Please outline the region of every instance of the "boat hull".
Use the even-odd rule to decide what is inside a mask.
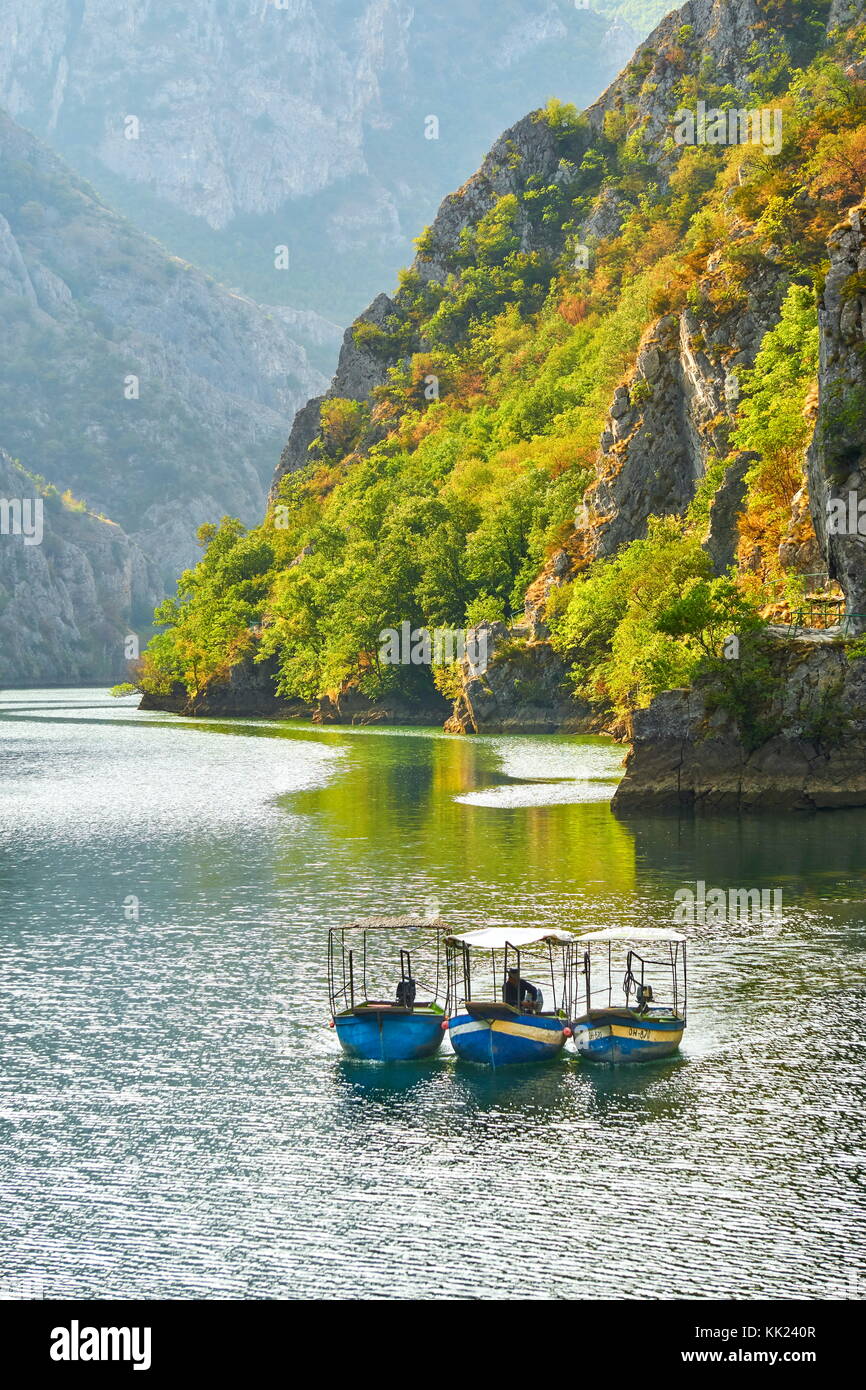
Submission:
[[[672,1055],[679,1047],[685,1026],[683,1019],[670,1015],[661,1017],[643,1016],[621,1010],[597,1010],[591,1016],[576,1020],[572,1025],[575,1046],[580,1056],[588,1061],[618,1064],[657,1060]]]
[[[565,1041],[565,1019],[528,1014],[516,1015],[511,1018],[486,1018],[460,1013],[449,1020],[449,1035],[456,1055],[463,1060],[495,1067],[522,1063],[552,1060],[560,1053]]]
[[[382,1009],[364,1009],[338,1015],[334,1020],[335,1029],[342,1048],[348,1056],[358,1060],[384,1062],[414,1061],[431,1056],[439,1050],[444,1036],[444,1015],[441,1011],[431,1012],[400,1012]]]

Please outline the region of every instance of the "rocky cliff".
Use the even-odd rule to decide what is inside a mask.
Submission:
[[[475,227],[503,196],[518,195],[515,232],[523,251],[554,250],[555,238],[549,229],[535,224],[521,198],[534,179],[539,185],[557,178],[562,153],[555,129],[532,113],[500,135],[474,175],[442,201],[409,270],[421,282],[443,283],[459,269],[461,235]],[[347,329],[341,347],[337,370],[325,395],[309,402],[293,423],[291,434],[273,479],[272,499],[283,475],[303,467],[309,460],[309,447],[321,428],[320,406],[325,398],[340,398],[369,403],[376,388],[385,384],[389,371],[409,352],[424,345],[411,328],[408,309],[412,292],[401,287],[391,297],[381,292]],[[369,343],[362,332],[366,323],[387,333],[384,342]],[[576,160],[589,146],[589,134],[578,137],[571,152]]]
[[[614,796],[614,808],[623,814],[660,810],[727,812],[825,809],[866,804],[866,659],[839,638],[816,633],[793,638],[782,632],[767,637],[776,689],[760,713],[768,733],[755,748],[750,747],[733,717],[717,703],[719,691],[713,681],[699,682],[690,690],[671,690],[657,697],[650,707],[636,712],[625,776]]]
[[[444,194],[474,165],[515,112],[542,104],[553,92],[582,104],[589,102],[629,57],[638,35],[618,13],[625,7],[644,33],[664,10],[664,0],[599,0],[583,9],[569,0],[430,0],[422,6],[399,0],[206,0],[192,7],[155,0],[6,0],[0,11],[0,104],[83,171],[107,199],[182,253],[266,302],[292,303],[348,318],[409,258],[410,241]],[[293,261],[285,273],[274,274],[272,245],[290,241]]]
[[[482,638],[488,659],[484,670],[477,670],[465,656],[461,662],[462,689],[445,726],[449,731],[463,733],[509,733],[594,732],[601,727],[598,717],[588,705],[574,698],[568,683],[566,665],[546,640],[537,637],[530,627],[511,631],[502,623],[487,623],[471,630],[468,635],[469,642],[476,644]]]
[[[29,468],[118,522],[157,566],[168,590],[181,570],[197,559],[196,528],[227,513],[251,523],[260,515],[274,459],[295,409],[323,383],[294,338],[292,323],[223,288],[140,233],[109,209],[58,157],[0,113],[0,413],[5,447]]]
[[[818,421],[808,456],[808,478],[813,524],[831,576],[838,580],[846,596],[847,628],[850,632],[866,632],[866,393],[866,204],[860,204],[835,231],[830,242],[830,264],[819,305],[820,339],[819,399]]]
[[[161,595],[161,581],[153,564],[116,524],[88,512],[80,505],[35,480],[0,450],[0,683],[15,685],[106,683],[128,679],[127,638],[138,637],[142,647],[150,631],[153,607]],[[42,506],[38,528],[32,506],[38,500]]]
[[[765,332],[775,322],[789,277],[781,256],[757,267],[748,284],[749,310],[703,317],[690,308],[659,318],[647,331],[630,380],[616,390],[596,461],[597,482],[585,500],[569,550],[585,560],[609,553],[644,532],[648,515],[681,512],[690,500],[711,456],[725,456],[739,370],[751,366]],[[675,88],[687,66],[702,63],[717,89],[747,92],[754,67],[770,56],[777,40],[756,0],[692,0],[663,19],[589,111],[586,133],[571,143],[567,158],[576,165],[612,117],[621,121],[623,141],[639,135],[642,157],[655,163],[662,188],[668,183],[680,153],[670,138]],[[523,252],[555,250],[549,227],[535,223],[524,196],[528,187],[563,181],[562,150],[554,129],[530,115],[505,131],[494,144],[476,173],[442,202],[411,268],[421,280],[441,283],[459,270],[461,234],[477,225],[503,195],[518,195],[516,231]],[[345,335],[338,370],[326,395],[368,401],[407,348],[423,346],[399,337],[407,295],[399,290],[393,297],[380,294]],[[580,229],[580,238],[593,258],[618,233],[631,204],[604,186]],[[275,478],[304,465],[317,430],[317,402],[311,402],[297,421]],[[400,347],[389,355],[356,342],[356,328],[365,321],[390,328]],[[719,570],[733,557],[735,508],[724,526],[717,515],[715,543]],[[715,271],[710,263],[700,286],[705,304],[711,294]],[[735,495],[742,465],[733,463],[726,484]],[[658,467],[659,442],[664,440],[665,468]],[[732,232],[735,238],[747,232],[743,225]],[[828,28],[839,18],[831,13]]]
[[[299,412],[275,477],[273,500],[284,500],[290,534],[261,587],[269,626],[264,650],[280,652],[283,689],[386,690],[396,673],[381,671],[375,632],[389,623],[458,621],[479,612],[513,614],[526,595],[525,632],[492,625],[493,654],[485,672],[463,664],[452,729],[584,729],[637,710],[629,787],[636,789],[654,715],[641,706],[672,677],[697,669],[731,610],[751,618],[828,570],[842,581],[853,617],[859,551],[831,549],[815,518],[827,502],[833,440],[849,465],[838,486],[852,490],[862,437],[862,412],[833,408],[860,388],[860,245],[856,218],[831,235],[832,262],[816,328],[813,286],[822,282],[833,221],[863,192],[862,28],[843,39],[833,29],[841,10],[819,0],[693,0],[664,20],[598,102],[583,115],[554,102],[506,130],[473,176],[444,200],[397,291],[379,295],[346,333],[331,389]],[[685,148],[671,135],[680,103],[705,99],[761,104],[751,138],[724,137],[720,145],[762,144],[763,120],[788,113],[776,150]],[[833,699],[856,728],[857,680],[836,681],[839,671],[804,692],[801,726],[783,702],[766,716],[788,754],[814,734],[819,758],[828,754]],[[758,750],[734,723],[722,730],[716,719],[710,732],[755,769]],[[719,712],[711,693],[684,739],[694,742]],[[806,479],[805,444],[817,416],[816,478]],[[774,649],[776,687],[793,678],[790,654]],[[203,643],[196,610],[179,617],[183,637]],[[846,173],[829,179],[810,151],[814,143]],[[273,512],[261,530],[269,545],[280,545]],[[839,638],[833,651],[854,669],[857,659]],[[440,688],[454,689],[454,671],[435,675]],[[760,395],[763,373],[782,395]],[[818,329],[823,359],[815,382]],[[674,612],[684,591],[692,607]],[[733,569],[736,582],[712,582]],[[731,604],[717,620],[715,601]]]
[[[727,313],[714,302],[714,291],[724,272],[718,256],[709,260],[696,287],[696,302],[660,316],[646,329],[630,375],[614,392],[595,461],[595,480],[583,499],[573,532],[529,595],[528,617],[537,619],[550,585],[645,534],[648,516],[684,513],[713,459],[728,459],[725,474],[711,503],[705,546],[719,575],[734,562],[750,454],[732,452],[730,439],[742,372],[752,367],[765,334],[775,323],[792,276],[782,249],[776,248],[750,270],[738,303]],[[756,65],[771,59],[778,36],[767,23],[759,0],[693,0],[665,17],[589,112],[586,133],[570,143],[569,159],[576,164],[613,117],[622,122],[622,140],[639,137],[642,157],[655,164],[661,187],[668,185],[682,151],[669,139],[677,84],[691,64],[712,75],[713,90],[749,92]],[[562,150],[554,130],[530,116],[508,129],[495,143],[476,174],[442,202],[411,268],[419,280],[440,283],[459,271],[461,236],[480,222],[502,196],[518,194],[516,229],[522,251],[551,251],[550,230],[534,222],[523,197],[529,185],[562,180]],[[406,331],[406,290],[378,296],[345,333],[336,374],[326,395],[310,401],[296,417],[273,482],[272,501],[281,477],[304,466],[320,430],[322,400],[339,396],[368,403],[402,356],[425,345]],[[822,352],[833,355],[834,395],[861,388],[862,364],[856,348],[860,300],[851,296],[861,252],[858,213],[849,232],[836,237],[822,312]],[[592,258],[600,255],[618,233],[631,204],[619,194],[604,186],[578,232]],[[829,556],[825,533],[827,467],[823,452],[810,463],[816,536],[804,539],[811,566],[828,565],[831,578],[844,572],[839,544]],[[834,0],[824,19],[828,34],[863,17],[863,0]],[[394,349],[371,346],[359,329],[367,322],[389,333]],[[748,239],[749,225],[740,221],[729,231],[733,241]],[[837,480],[839,489],[854,487],[859,475]],[[863,566],[857,539],[853,564]],[[848,608],[866,607],[859,597]],[[838,432],[843,412],[834,415]]]

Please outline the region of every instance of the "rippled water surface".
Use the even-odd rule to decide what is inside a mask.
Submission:
[[[863,1171],[866,812],[771,820],[615,819],[608,804],[623,751],[596,738],[455,738],[429,731],[329,730],[243,721],[215,723],[136,713],[135,703],[88,691],[5,692],[0,698],[0,893],[3,967],[0,1012],[1,1284],[41,1281],[45,1297],[771,1297],[864,1297]],[[398,912],[437,903],[457,925],[554,923],[581,930],[617,923],[670,924],[676,889],[699,879],[710,885],[783,889],[783,913],[772,923],[689,927],[690,1019],[680,1060],[637,1069],[593,1070],[575,1061],[490,1074],[456,1063],[448,1050],[432,1062],[386,1069],[343,1062],[326,1016],[326,928],[360,912]]]

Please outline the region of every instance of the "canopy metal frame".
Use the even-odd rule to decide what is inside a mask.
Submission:
[[[667,1007],[685,1023],[687,1015],[687,950],[685,939],[660,940],[652,944],[667,947],[667,957],[660,959],[643,956],[625,939],[592,939],[585,937],[577,940],[584,943],[583,970],[585,981],[585,1003],[587,1015],[593,1009],[593,995],[607,995],[607,1008],[621,1007],[613,1003],[614,976],[613,971],[613,945],[620,944],[626,946],[625,972],[623,979],[624,1008],[631,1008],[630,997],[632,992],[637,993],[637,985],[645,987],[647,983],[647,967],[658,967],[666,972],[670,981],[671,999],[657,998],[653,984],[653,1007]],[[607,983],[596,989],[592,989],[592,951],[607,947]],[[635,971],[634,966],[639,966],[639,978]],[[636,933],[635,940],[640,942],[640,935]]]
[[[475,954],[482,956],[489,953],[490,971],[495,997],[491,999],[473,995],[473,946],[457,936],[445,942],[448,999],[457,1007],[459,1003],[484,1002],[502,1002],[509,968],[515,968],[522,975],[524,962],[529,952],[533,958],[527,970],[543,965],[545,984],[549,978],[552,1008],[544,1008],[544,1013],[562,1013],[569,1018],[572,1014],[576,973],[575,962],[575,946],[578,939],[575,935],[571,940],[544,940],[521,946],[504,938],[501,947],[474,946]]]
[[[417,933],[419,942],[424,940],[420,934],[435,933],[435,973],[432,979],[426,980],[413,975],[412,952],[404,937],[397,949],[395,965],[400,971],[396,977],[404,984],[413,977],[420,992],[427,991],[434,1002],[438,1002],[443,975],[443,939],[450,929],[442,920],[427,921],[418,917],[358,919],[341,927],[331,928],[328,935],[328,997],[332,1017],[363,1004],[386,1001],[371,999],[368,984],[368,941],[375,940],[379,933]],[[385,967],[376,956],[377,977]]]

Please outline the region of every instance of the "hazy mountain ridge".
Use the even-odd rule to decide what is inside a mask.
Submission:
[[[260,511],[274,455],[294,411],[322,381],[294,337],[297,316],[265,310],[248,299],[230,292],[166,251],[105,206],[62,161],[4,115],[0,114],[0,405],[3,444],[28,467],[120,523],[161,569],[166,586],[196,557],[195,529],[227,512],[253,520]]]
[[[629,57],[636,35],[617,11],[628,8],[644,30],[664,10],[663,0],[622,7],[610,0],[584,11],[569,0],[432,0],[421,7],[406,0],[280,0],[208,0],[193,8],[150,1],[4,0],[0,7],[0,105],[71,160],[113,203],[185,255],[267,302],[295,303],[333,315],[357,310],[360,298],[410,257],[410,237],[514,114],[556,95],[585,105]],[[288,242],[293,258],[288,272],[273,272],[273,245]],[[441,122],[437,140],[425,139],[425,121],[432,114]],[[141,122],[136,139],[127,139],[129,116]]]

